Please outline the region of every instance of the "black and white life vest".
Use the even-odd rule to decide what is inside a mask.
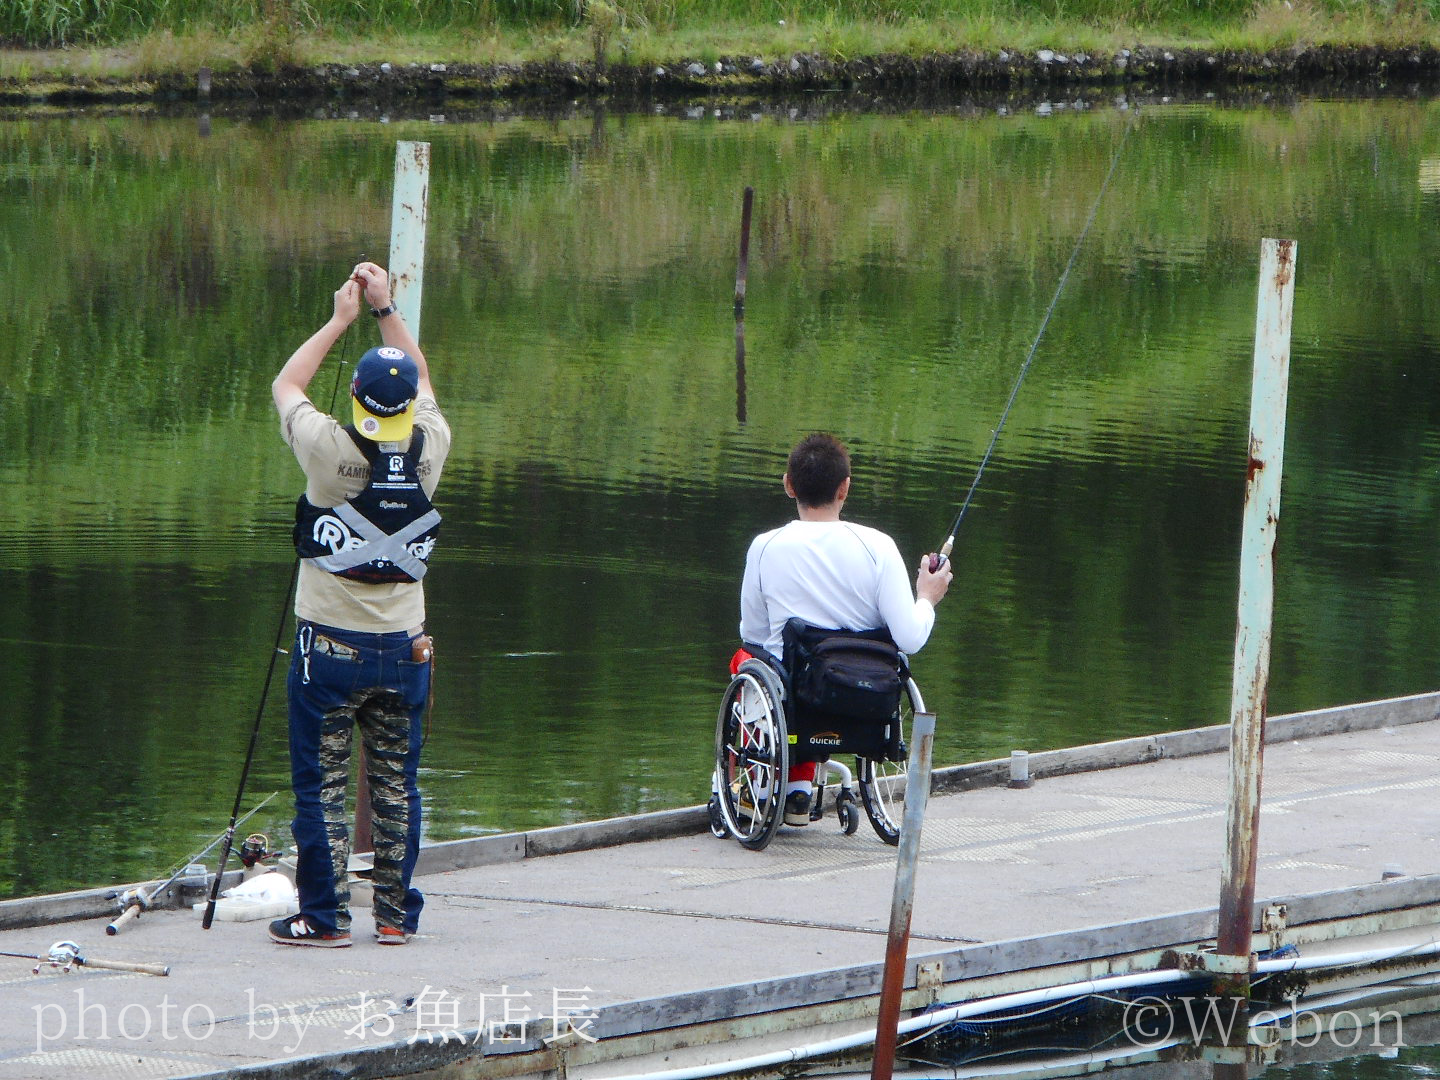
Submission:
[[[370,583],[418,582],[427,572],[427,562],[436,541],[441,517],[423,490],[419,478],[418,465],[424,445],[424,431],[414,427],[409,451],[387,453],[348,424],[344,429],[370,464],[370,477],[364,489],[337,507],[315,507],[303,493],[297,501],[294,540],[298,555],[319,568],[348,579]]]

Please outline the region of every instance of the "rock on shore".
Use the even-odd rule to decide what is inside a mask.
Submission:
[[[710,65],[684,56],[670,63],[641,65],[545,62],[510,65],[470,65],[453,63],[333,65],[273,70],[247,69],[209,73],[168,74],[128,78],[54,77],[0,80],[0,102],[84,103],[150,100],[241,99],[296,103],[341,100],[392,101],[612,95],[646,98],[776,94],[817,89],[875,93],[949,89],[1043,91],[1071,87],[1226,87],[1320,81],[1372,85],[1398,79],[1424,79],[1440,73],[1440,51],[1430,47],[1323,46],[1264,53],[1138,47],[1101,55],[1062,48],[916,56],[884,55],[839,61],[814,54],[724,57]]]

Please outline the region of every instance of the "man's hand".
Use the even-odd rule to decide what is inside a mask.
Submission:
[[[372,262],[362,262],[357,264],[352,272],[352,279],[363,287],[365,297],[371,308],[379,310],[391,305],[391,296],[387,270]]]
[[[916,596],[927,601],[935,607],[946,594],[953,578],[952,564],[949,559],[944,560],[936,571],[932,573],[929,569],[932,557],[929,553],[922,557],[916,579]]]
[[[360,308],[360,298],[362,294],[362,285],[351,277],[334,293],[334,305],[333,312],[334,318],[340,322],[342,326],[349,326],[359,314]]]
[[[294,351],[272,383],[272,395],[280,415],[284,418],[297,403],[308,399],[308,387],[327,354],[359,314],[364,282],[353,272],[334,294],[332,317]],[[373,264],[361,264],[358,270]],[[380,271],[383,284],[385,271]]]

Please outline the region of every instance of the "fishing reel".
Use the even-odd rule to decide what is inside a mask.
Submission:
[[[133,906],[144,908],[149,908],[149,900],[139,888],[125,890],[115,896],[117,909],[123,913]]]
[[[279,856],[280,852],[269,850],[269,843],[268,838],[265,834],[256,832],[247,837],[242,844],[239,851],[239,857],[244,867],[248,869],[267,859]]]
[[[937,553],[932,553],[928,559],[928,571],[932,574],[937,574],[948,561],[954,544],[954,528],[944,542]],[[957,518],[956,529],[960,523]]]
[[[32,970],[32,974],[39,974],[42,968],[47,966],[68,973],[79,963],[83,963],[80,953],[80,946],[72,941],[58,941],[51,945],[46,958],[37,963]]]

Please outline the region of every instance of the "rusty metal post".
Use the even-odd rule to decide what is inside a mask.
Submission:
[[[430,143],[397,141],[392,205],[392,229],[388,270],[391,282],[392,299],[418,343],[419,339],[423,288],[423,273],[428,213]],[[352,851],[358,854],[373,852],[372,818],[366,752],[358,739],[355,746],[356,778],[355,816],[352,837]]]
[[[907,956],[922,825],[929,796],[935,714],[919,710],[914,717],[911,752],[907,767],[904,809],[900,832],[897,865],[877,1021],[875,1048],[871,1074],[872,1080],[890,1080],[893,1070],[899,1015]]]
[[[1242,544],[1237,627],[1232,681],[1230,781],[1227,815],[1227,848],[1223,867],[1215,964],[1219,991],[1248,995],[1262,769],[1274,599],[1274,552],[1279,514],[1287,399],[1296,248],[1294,240],[1262,240]]]

